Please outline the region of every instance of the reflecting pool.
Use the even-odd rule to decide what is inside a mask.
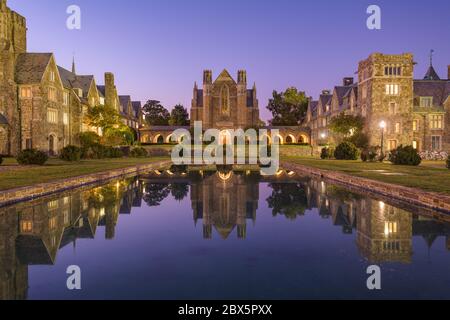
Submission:
[[[250,171],[186,171],[184,167],[163,171],[153,171],[143,175],[112,182],[103,186],[87,187],[55,196],[31,201],[0,209],[0,299],[295,299],[358,298],[369,299],[392,298],[450,298],[450,216],[367,195],[351,192],[341,187],[284,171],[273,177],[262,177]],[[367,290],[367,267],[375,264],[381,267],[381,291]],[[81,268],[81,290],[67,290],[67,268],[73,264]]]

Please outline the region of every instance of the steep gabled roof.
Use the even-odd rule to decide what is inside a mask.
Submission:
[[[440,78],[436,72],[432,65],[431,64],[427,72],[424,77],[424,80],[440,80]]]
[[[105,97],[106,95],[105,90],[106,92],[105,86],[103,85],[97,85],[97,89],[100,95],[100,96]]]
[[[438,80],[434,81],[426,80],[414,80],[414,97],[433,97],[433,107],[442,107],[447,99],[449,98],[450,94],[450,81],[446,80]],[[419,101],[415,101],[415,105],[419,105]]]
[[[311,116],[314,118],[317,116],[317,110],[318,112],[317,108],[319,103],[318,101],[312,101],[311,100],[309,108],[310,107]]]
[[[131,101],[131,96],[127,95],[123,95],[125,96],[119,96],[119,100],[121,107],[121,112],[125,114],[129,113],[128,112],[128,105]]]
[[[142,108],[142,103],[139,101],[132,101],[132,105],[135,117],[138,118]]]
[[[94,80],[94,75],[77,75],[70,71],[58,65],[58,71],[64,87],[72,89],[81,89],[83,93],[83,98],[87,98],[89,91]]]
[[[224,69],[217,78],[214,82],[215,83],[219,81],[232,81],[235,85],[236,83],[235,81],[226,69]]]
[[[51,59],[53,55],[52,53],[23,53],[18,56],[15,68],[15,76],[17,84],[33,84],[41,82],[44,74]]]

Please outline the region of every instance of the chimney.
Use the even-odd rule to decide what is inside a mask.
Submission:
[[[105,103],[106,105],[114,108],[119,108],[116,104],[117,99],[116,98],[116,91],[114,75],[113,73],[109,72],[105,73]]]
[[[354,81],[354,78],[352,77],[345,77],[343,80],[343,86],[348,86],[353,85]]]

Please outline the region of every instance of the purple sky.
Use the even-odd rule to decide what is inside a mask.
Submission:
[[[343,77],[353,75],[357,68],[357,63],[373,52],[394,53],[413,52],[417,61],[416,78],[421,78],[426,71],[430,48],[435,50],[434,66],[441,77],[446,76],[450,57],[450,0],[411,1],[321,0],[308,1],[280,0],[231,0],[225,1],[187,0],[8,0],[9,6],[26,17],[28,22],[28,47],[31,52],[55,52],[57,63],[69,69],[74,51],[79,74],[95,74],[98,83],[103,83],[103,72],[114,71],[120,94],[129,94],[136,100],[159,99],[168,109],[180,102],[189,109],[194,81],[201,83],[203,69],[212,69],[215,77],[225,68],[235,77],[238,69],[247,69],[249,86],[256,82],[263,121],[270,117],[265,108],[273,90],[283,90],[290,86],[295,86],[316,98],[320,91],[340,83]],[[366,9],[371,4],[378,4],[382,10],[382,31],[371,31],[366,28]],[[64,26],[67,18],[66,9],[71,4],[78,4],[82,10],[82,30],[70,31]]]

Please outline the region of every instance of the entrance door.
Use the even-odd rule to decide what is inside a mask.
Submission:
[[[52,156],[56,155],[56,140],[54,135],[50,135],[49,138],[49,152],[50,156]]]

